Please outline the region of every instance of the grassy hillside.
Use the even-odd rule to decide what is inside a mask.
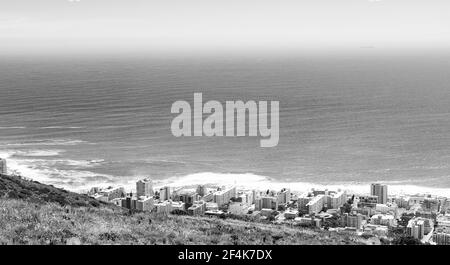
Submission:
[[[110,208],[80,207],[62,206],[55,203],[35,203],[14,199],[0,199],[0,244],[352,244],[357,243],[358,239],[335,234],[330,232],[318,231],[302,228],[292,228],[284,226],[205,217],[173,216],[159,216],[155,214],[145,213],[125,214],[121,211]]]
[[[53,202],[57,203],[63,206],[74,206],[97,207],[105,204],[86,195],[83,195],[68,191],[48,185],[43,184],[36,181],[26,180],[19,176],[0,175],[0,198],[5,198],[20,199],[38,203]]]
[[[235,220],[204,217],[176,216],[177,215],[163,216],[152,213],[130,213],[120,208],[109,205],[103,204],[87,196],[74,193],[18,177],[8,176],[0,176],[0,244],[357,244],[361,243],[361,238],[305,228]]]

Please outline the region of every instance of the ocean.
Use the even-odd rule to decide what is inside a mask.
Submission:
[[[81,191],[94,186],[121,185],[132,188],[135,181],[143,176],[153,178],[156,185],[189,185],[214,183],[242,185],[248,187],[306,189],[312,187],[341,187],[361,191],[369,191],[369,182],[382,182],[390,185],[390,191],[429,192],[450,196],[450,56],[435,56],[415,54],[400,56],[361,53],[357,55],[322,56],[306,55],[276,57],[264,56],[164,57],[160,56],[124,57],[86,57],[44,58],[9,57],[0,59],[0,156],[7,159],[10,172],[70,190]],[[250,100],[278,100],[280,104],[280,140],[276,147],[260,148],[259,137],[173,137],[169,126],[176,115],[170,112],[172,103],[178,100],[192,101],[195,92],[203,93],[203,101]]]

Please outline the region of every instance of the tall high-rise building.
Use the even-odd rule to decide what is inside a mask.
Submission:
[[[337,191],[339,192],[333,192],[329,193],[326,197],[327,201],[327,208],[332,209],[337,209],[346,203],[347,199],[347,195],[346,192],[342,191]]]
[[[297,201],[298,207],[299,212],[303,213],[307,213],[308,212],[308,208],[307,205],[312,198],[314,198],[308,195],[310,194],[307,193],[305,193],[299,196]]]
[[[160,201],[165,201],[170,199],[171,197],[170,187],[168,186],[164,186],[164,187],[160,189],[159,194],[160,192]]]
[[[201,197],[202,197],[207,194],[207,190],[205,186],[206,185],[198,185],[196,191]]]
[[[378,203],[383,204],[385,204],[387,201],[388,188],[387,185],[377,184],[379,183],[375,183],[371,184],[371,195],[373,196],[377,196],[378,198]]]
[[[418,220],[412,219],[408,222],[407,229],[407,234],[410,236],[420,240],[424,237],[425,233],[425,224],[424,220]]]
[[[147,179],[139,180],[136,184],[136,195],[138,198],[142,196],[153,196],[154,194],[153,188],[153,184],[151,179],[145,178]]]
[[[263,209],[267,209],[278,210],[278,204],[277,197],[273,196],[265,196],[263,197],[258,197],[255,202],[255,210],[261,211]]]
[[[308,214],[317,214],[321,212],[322,211],[325,199],[325,196],[321,194],[316,196],[312,199],[306,204],[306,207],[308,211]]]
[[[289,203],[291,199],[291,196],[290,189],[282,189],[277,195],[277,199],[279,204],[282,204]]]
[[[0,174],[2,174],[6,175],[7,173],[7,169],[6,160],[1,158],[0,159]]]
[[[236,187],[232,187],[232,188],[222,190],[214,193],[214,202],[218,204],[219,207],[225,204],[229,203],[230,199],[234,197],[235,199],[236,195]]]

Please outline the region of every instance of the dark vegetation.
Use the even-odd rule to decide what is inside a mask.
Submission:
[[[37,203],[41,203],[52,202],[57,203],[62,206],[87,207],[100,207],[101,205],[105,206],[107,204],[89,197],[89,196],[67,191],[66,190],[43,184],[36,181],[27,180],[19,176],[0,175],[0,198],[4,198],[19,199]]]

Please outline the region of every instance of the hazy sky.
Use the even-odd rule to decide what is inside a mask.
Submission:
[[[374,47],[378,49],[434,49],[450,47],[450,1],[446,0],[302,0],[291,1],[275,0],[271,1],[259,0],[64,0],[0,0],[0,52],[37,52],[94,51],[166,51],[170,52],[187,51],[219,51],[224,50],[247,51],[278,51],[312,49],[360,49],[366,47]]]

